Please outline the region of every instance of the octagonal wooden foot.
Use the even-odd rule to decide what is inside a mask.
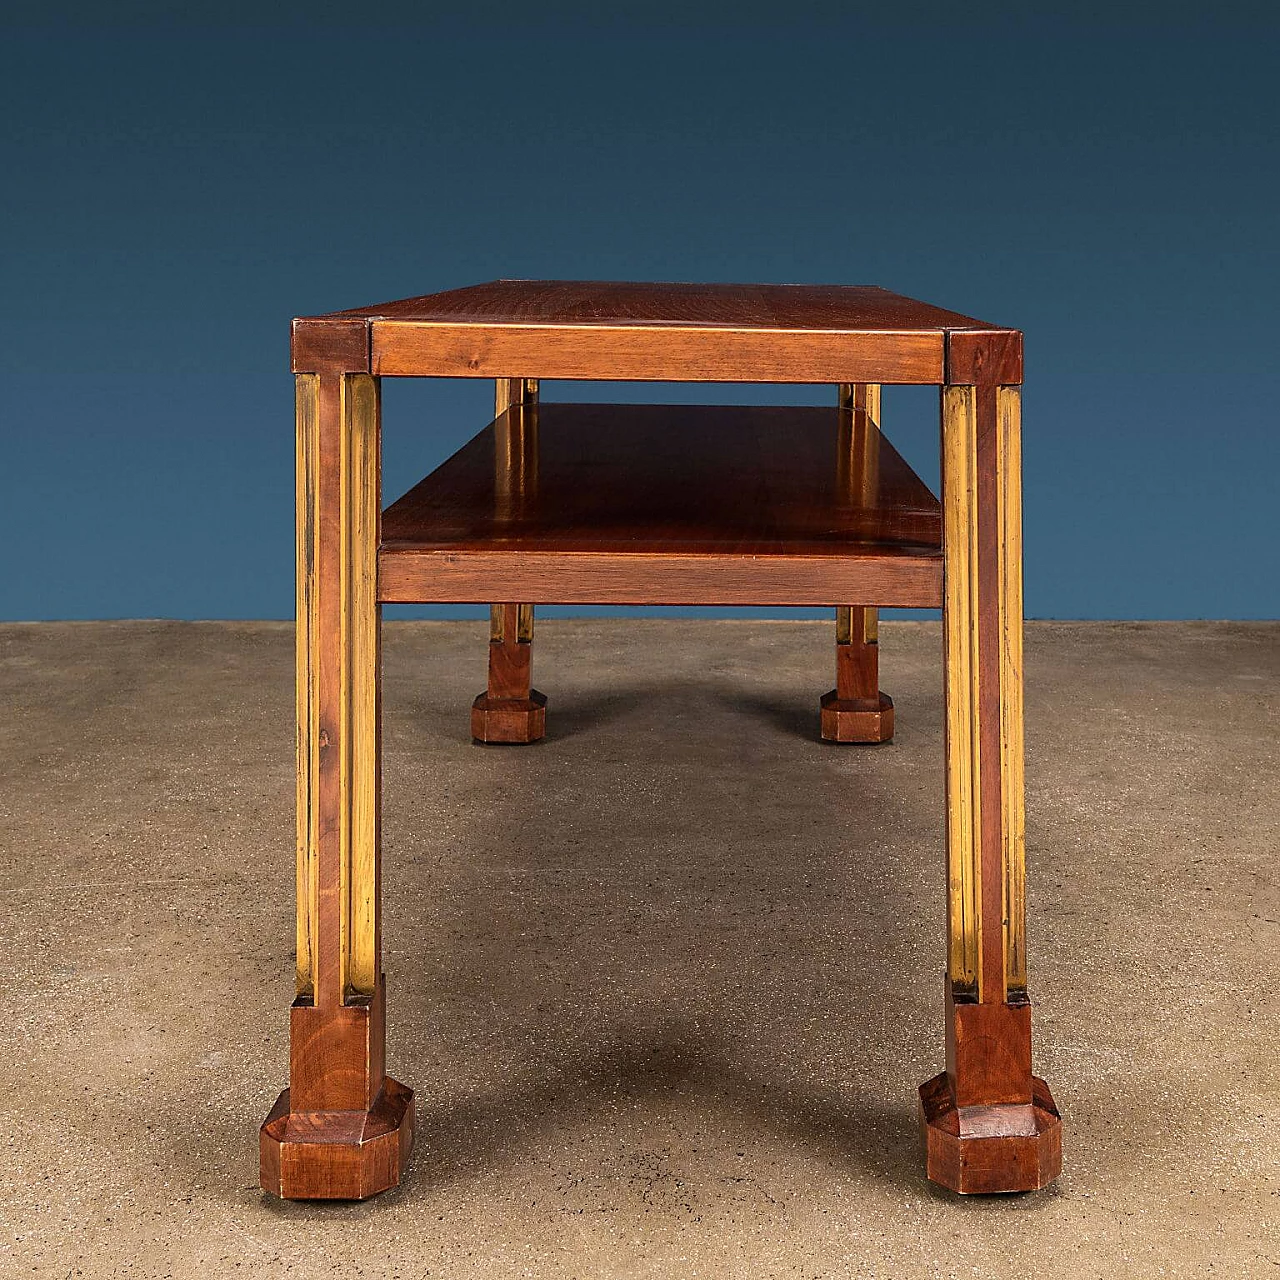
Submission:
[[[545,734],[546,697],[536,690],[531,690],[528,698],[501,698],[482,693],[473,702],[471,713],[471,729],[473,740],[487,744],[526,744],[542,739]]]
[[[411,1090],[387,1076],[382,1090],[370,1111],[290,1112],[290,1090],[283,1091],[260,1131],[260,1176],[263,1189],[287,1199],[363,1199],[397,1186],[407,1164],[414,1140],[414,1096]]]
[[[880,692],[877,699],[841,699],[833,689],[821,698],[821,738],[830,742],[871,744],[888,742],[893,737],[894,713],[892,699]]]
[[[1045,1081],[1032,1077],[1032,1102],[956,1107],[948,1075],[944,1072],[920,1086],[919,1117],[926,1147],[927,1174],[930,1180],[961,1194],[986,1194],[1031,1191],[1045,1186],[1061,1172],[1061,1119]]]

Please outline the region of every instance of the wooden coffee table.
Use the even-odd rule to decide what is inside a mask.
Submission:
[[[380,965],[380,605],[390,602],[493,603],[487,687],[471,708],[472,735],[481,742],[528,743],[543,736],[548,701],[530,685],[534,603],[836,606],[836,687],[821,699],[821,736],[837,743],[882,743],[893,735],[893,702],[878,690],[877,608],[943,607],[946,720],[947,863],[946,1069],[919,1089],[928,1177],[961,1193],[1041,1188],[1061,1168],[1061,1122],[1046,1084],[1032,1075],[1025,955],[1020,457],[1021,334],[872,287],[503,281],[293,322],[297,407],[297,674],[298,716],[297,996],[291,1011],[290,1083],[261,1128],[261,1185],[285,1198],[365,1198],[398,1183],[415,1135],[413,1091],[384,1074],[384,983]],[[380,378],[401,376],[494,378],[497,416],[470,443],[384,512],[380,500]],[[838,387],[832,408],[675,407],[539,403],[539,378],[592,380],[829,383]],[[880,434],[882,384],[929,384],[941,387],[942,503]]]

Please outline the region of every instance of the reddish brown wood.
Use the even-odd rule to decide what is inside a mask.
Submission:
[[[836,644],[837,683],[835,688],[823,696],[820,703],[822,739],[836,743],[873,744],[891,741],[894,728],[893,701],[879,690],[878,641],[865,639],[866,609],[859,605],[853,609],[853,634],[850,640]]]
[[[335,946],[344,908],[337,858],[343,812],[338,771],[353,758],[338,694],[351,675],[342,619],[352,599],[343,520],[350,517],[340,404],[343,374],[440,375],[501,378],[526,397],[385,513],[378,563],[379,601],[727,604],[938,605],[943,595],[939,503],[877,432],[878,473],[851,491],[849,446],[866,417],[824,410],[534,405],[536,378],[952,384],[976,387],[976,483],[957,486],[966,509],[949,508],[948,521],[975,520],[976,611],[950,577],[949,616],[965,618],[955,663],[976,662],[976,689],[964,678],[981,718],[956,718],[977,741],[980,832],[966,846],[980,861],[980,903],[965,898],[961,915],[979,913],[989,926],[972,935],[982,963],[974,991],[947,989],[947,1070],[920,1089],[930,1177],[961,1192],[1007,1191],[1043,1186],[1061,1165],[1061,1127],[1049,1090],[1031,1074],[1030,1016],[1024,993],[993,977],[1001,963],[1000,677],[995,672],[1002,638],[995,564],[1000,555],[996,385],[1022,381],[1022,334],[867,286],[787,286],[500,281],[294,322],[293,368],[320,376],[319,523],[314,565],[320,624],[315,659],[321,742],[317,784],[319,896],[313,999],[300,999],[292,1018],[291,1084],[262,1127],[262,1185],[284,1196],[366,1196],[397,1182],[408,1158],[414,1124],[413,1094],[385,1075],[382,984],[363,998],[344,988]],[[490,685],[473,708],[473,731],[483,740],[527,741],[541,735],[544,700],[529,684],[531,652],[512,616],[490,646]],[[823,701],[823,734],[838,740],[882,740],[892,734],[892,703],[878,691],[878,651],[865,631],[837,648],[837,686]]]
[[[878,691],[872,698],[840,698],[835,689],[823,695],[820,704],[821,737],[826,741],[845,744],[877,744],[891,740],[894,729],[894,709],[891,697]]]
[[[700,328],[695,329],[587,326],[538,330],[518,325],[501,325],[483,329],[469,325],[380,321],[373,324],[372,355],[374,371],[382,375],[415,376],[491,377],[506,368],[534,368],[539,378],[639,381],[646,380],[725,382],[761,381],[805,383],[864,379],[873,375],[885,383],[932,384],[943,380],[943,335],[931,333],[780,333],[765,331]]]
[[[871,699],[878,695],[878,642],[868,642],[861,638],[865,621],[865,609],[860,606],[853,609],[854,638],[847,642],[837,644],[837,673],[836,694],[841,699]]]
[[[532,689],[525,698],[496,698],[486,693],[477,696],[472,705],[471,720],[472,737],[478,742],[487,744],[524,745],[540,740],[545,736],[546,696]]]
[[[832,408],[543,404],[538,411],[538,485],[514,511],[494,489],[494,427],[490,426],[384,513],[379,592],[384,601],[484,601],[494,597],[556,603],[832,604],[854,598],[866,603],[937,606],[941,600],[939,506],[934,497],[887,441],[883,442],[877,487],[856,501],[837,482],[835,463],[840,415]]]
[[[412,1148],[414,1115],[412,1091],[385,1075],[385,995],[381,982],[374,997],[354,997],[335,1008],[319,1008],[298,1000],[292,1009],[290,1088],[283,1092],[263,1126],[260,1139],[261,1179],[264,1189],[287,1198],[363,1198],[397,1184]]]
[[[985,1003],[958,996],[947,987],[947,1070],[920,1088],[920,1118],[926,1145],[927,1172],[931,1179],[960,1193],[990,1193],[1035,1190],[1055,1178],[1061,1169],[1061,1122],[1047,1084],[1031,1073],[1031,1009],[1025,1000]]]
[[[886,607],[939,607],[941,595],[941,566],[934,558],[890,551],[764,558],[735,554],[690,555],[678,553],[591,552],[587,553],[510,550],[454,552],[402,548],[380,558],[380,594],[383,602],[484,604],[489,595],[519,596],[550,604],[644,604],[667,605],[831,606],[833,599],[858,595]]]
[[[516,604],[501,605],[501,634],[490,639],[487,691],[474,700],[471,715],[472,738],[487,744],[529,744],[545,736],[546,697],[531,687],[532,640],[521,637],[519,625],[520,606]]]
[[[947,336],[946,381],[952,385],[1020,385],[1023,380],[1023,334],[1018,330],[980,329],[972,331],[952,331]]]
[[[991,1194],[1035,1190],[1048,1185],[1061,1171],[1061,1120],[1047,1086],[1040,1078],[1032,1078],[1032,1101],[1021,1105],[956,1107],[946,1072],[921,1085],[919,1115],[926,1148],[927,1171],[930,1179],[962,1194]]]
[[[447,322],[482,325],[511,323],[532,326],[592,325],[596,326],[746,328],[786,331],[941,331],[949,329],[993,329],[979,320],[870,285],[635,282],[502,279],[457,289],[337,312],[316,318]]]
[[[299,1001],[291,1008],[290,1067],[290,1094],[301,1111],[331,1111],[366,1110],[373,1105],[385,1079],[385,995],[381,983],[374,997],[350,997],[347,1002],[328,1009]]]
[[[383,375],[502,377],[517,369],[527,376],[592,379],[817,382],[940,383],[944,377],[946,334],[953,329],[988,329],[981,321],[870,286],[707,284],[504,280],[315,318],[369,321],[371,326],[372,370]]]
[[[518,604],[501,605],[504,621],[501,638],[491,640],[489,654],[489,678],[488,691],[494,698],[522,698],[528,696],[531,676],[531,642],[520,640],[517,629]]]
[[[351,544],[352,510],[362,497],[376,514],[376,481],[353,471],[357,426],[376,456],[379,425],[376,390],[366,378],[325,371],[319,375],[314,476],[300,497],[303,557],[298,568],[306,577],[314,606],[307,619],[299,618],[300,639],[307,653],[307,715],[314,715],[318,747],[314,783],[305,799],[313,814],[315,875],[318,883],[308,982],[291,1010],[290,1084],[261,1129],[261,1182],[268,1191],[293,1198],[328,1197],[361,1198],[397,1183],[413,1141],[412,1093],[385,1075],[385,996],[380,974],[366,995],[349,985],[347,924],[354,868],[371,869],[373,905],[371,941],[375,974],[380,947],[377,824],[373,822],[372,843],[354,849],[355,752],[372,752],[372,802],[377,805],[378,713],[358,740],[352,714],[353,688],[369,689],[370,672],[352,670],[354,636],[373,638],[372,657],[376,682],[377,607],[372,589],[355,592],[351,582],[357,565],[366,561]],[[377,542],[377,527],[367,530],[370,544]]]
[[[321,372],[325,373],[366,372],[370,371],[370,325],[364,320],[298,318],[293,321],[291,348],[291,366],[294,373]]]
[[[388,1077],[369,1110],[305,1112],[294,1105],[289,1089],[282,1094],[263,1125],[260,1136],[261,1184],[266,1191],[289,1199],[363,1199],[397,1185],[410,1156],[415,1125],[415,1108],[413,1092]]]
[[[976,435],[974,489],[969,498],[968,518],[976,530],[976,615],[970,643],[977,674],[978,750],[977,760],[980,976],[975,990],[946,989],[946,1072],[920,1086],[920,1110],[929,1178],[960,1193],[981,1193],[1033,1190],[1056,1178],[1061,1166],[1061,1123],[1047,1085],[1032,1075],[1031,1010],[1024,991],[1007,988],[1004,925],[1005,851],[1003,823],[1001,648],[1004,638],[1002,575],[1001,481],[997,385],[979,381],[974,392]],[[1006,622],[1020,629],[1021,617]]]

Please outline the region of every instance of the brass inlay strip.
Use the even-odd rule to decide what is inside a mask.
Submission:
[[[517,642],[522,643],[531,643],[533,638],[534,618],[534,606],[530,604],[520,604],[517,608]]]
[[[344,794],[350,796],[350,825],[343,867],[349,877],[342,898],[349,905],[344,922],[346,965],[343,984],[344,996],[375,994],[378,975],[377,901],[378,893],[378,672],[380,657],[380,607],[377,602],[377,554],[380,516],[379,381],[367,374],[344,377],[344,447],[348,456],[343,470],[346,543],[344,557],[344,652],[350,663],[344,674],[348,774]]]
[[[509,519],[517,513],[521,500],[536,490],[538,457],[537,426],[538,379],[530,378],[500,378],[495,380],[495,420],[510,410],[516,410],[495,428],[495,495],[499,512]],[[534,606],[528,603],[518,605],[516,641],[523,643],[533,642]],[[504,606],[491,604],[490,642],[503,642],[505,633]]]
[[[319,913],[318,892],[318,816],[313,800],[319,773],[319,707],[313,694],[317,677],[315,650],[317,631],[314,567],[318,554],[318,515],[319,374],[300,374],[295,377],[296,445],[296,569],[295,598],[297,820],[296,859],[296,989],[299,997],[314,998],[314,935]]]
[[[377,684],[380,608],[377,602],[377,553],[379,537],[379,387],[375,377],[342,374],[339,395],[341,420],[338,505],[340,560],[338,591],[338,705],[335,710],[338,770],[338,823],[339,979],[343,996],[374,994],[377,979],[378,731]],[[320,825],[319,804],[321,740],[319,682],[321,631],[318,567],[321,529],[320,418],[320,374],[301,374],[296,377],[297,461],[296,545],[297,845],[297,941],[296,984],[298,996],[315,1000],[320,918]]]
[[[877,384],[857,384],[843,383],[837,385],[837,401],[840,412],[848,417],[847,423],[842,423],[841,443],[842,455],[838,469],[838,484],[854,489],[865,502],[874,501],[878,480],[878,452],[881,415],[881,387]],[[878,607],[837,606],[837,644],[878,643]],[[875,430],[867,430],[868,423]]]
[[[1025,893],[1024,720],[1023,695],[1023,612],[1021,474],[1021,387],[1004,386],[997,389],[997,420],[999,455],[999,562],[1002,614],[1000,668],[1001,720],[1002,839],[1005,980],[1007,992],[1026,991]]]
[[[948,931],[948,971],[954,990],[977,992],[981,981],[981,863],[980,859],[979,722],[977,646],[976,396],[974,387],[948,386],[942,390],[943,426],[942,486],[944,577],[943,613],[946,668]]]

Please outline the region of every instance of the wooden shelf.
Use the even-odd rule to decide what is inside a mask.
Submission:
[[[509,410],[383,513],[378,598],[384,602],[476,602],[518,600],[536,603],[939,606],[942,598],[941,525],[939,502],[864,414],[821,408],[543,403]]]

